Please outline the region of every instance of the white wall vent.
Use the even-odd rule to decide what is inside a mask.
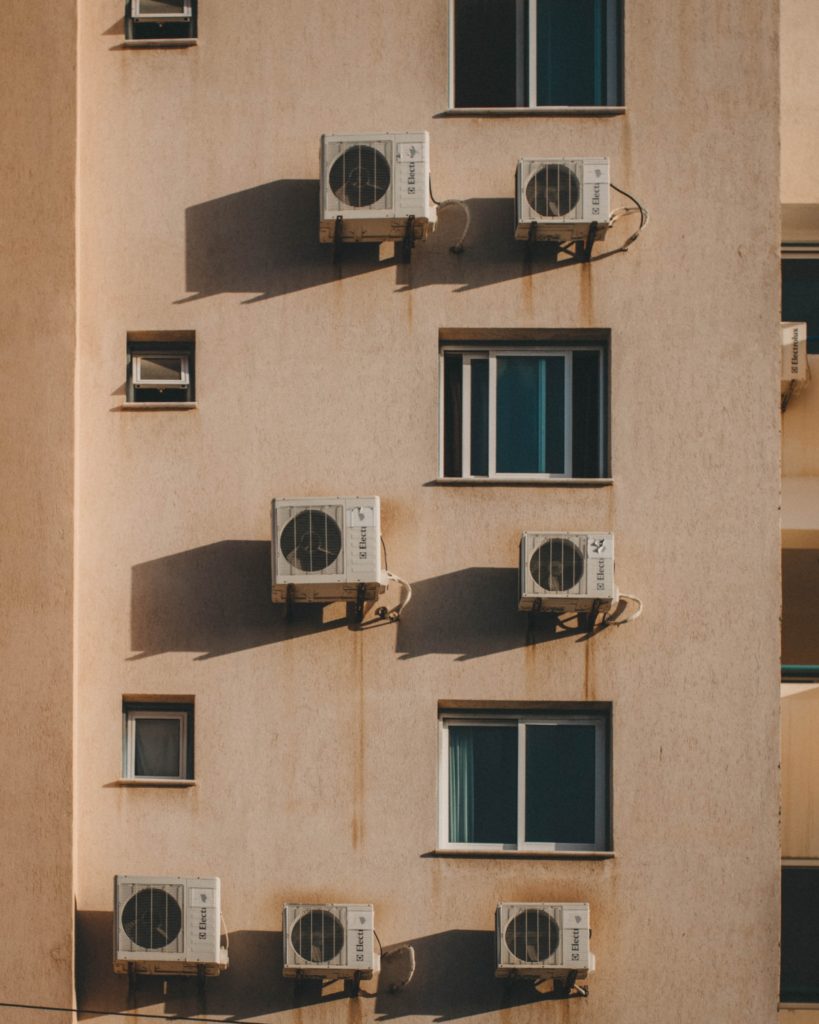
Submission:
[[[807,323],[801,322],[783,322],[781,326],[782,359],[781,380],[783,386],[806,381],[808,377],[807,346]]]
[[[347,977],[371,978],[380,967],[380,959],[374,948],[374,912],[372,904],[285,904],[283,911],[284,976]]]
[[[554,612],[591,610],[597,602],[600,610],[606,609],[619,599],[614,580],[614,536],[609,533],[544,533],[528,532],[521,535],[520,550],[519,609],[525,611],[545,611]]]
[[[114,880],[114,972],[127,973],[132,966],[138,973],[159,974],[195,974],[203,967],[205,975],[217,975],[228,967],[227,950],[220,946],[220,922],[221,918],[220,879],[214,878],[158,877],[117,875]]]
[[[608,230],[610,213],[609,184],[609,161],[607,157],[551,157],[547,158],[521,158],[517,170],[516,205],[517,215],[516,238],[524,240],[530,238],[531,224],[535,224],[535,239],[563,242],[587,240],[591,224],[596,225],[596,238],[603,238]]]
[[[354,601],[363,593],[369,600],[387,589],[381,561],[380,503],[378,496],[274,499],[272,505],[272,600],[277,603],[288,601],[305,602]]]
[[[496,914],[496,976],[526,975],[537,977],[565,978],[573,974],[578,978],[584,978],[594,970],[595,959],[589,948],[590,931],[589,920],[589,903],[499,903]]]
[[[154,21],[163,22],[192,20],[192,3],[188,0],[131,0],[131,16],[134,21]]]
[[[413,238],[424,239],[437,220],[437,210],[430,198],[429,137],[427,132],[344,135],[322,135],[321,140],[321,181],[320,242],[335,241],[336,221],[340,215],[343,219],[342,241],[377,242],[406,237],[408,217],[413,217]]]

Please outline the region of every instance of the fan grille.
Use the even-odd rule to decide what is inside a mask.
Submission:
[[[302,915],[294,924],[291,930],[291,942],[296,952],[302,959],[316,964],[329,962],[338,956],[344,945],[345,933],[337,917],[328,911],[315,909]]]
[[[550,163],[538,170],[527,182],[525,193],[528,205],[543,217],[558,217],[568,215],[577,205],[581,196],[580,181],[568,165],[559,163]]]
[[[170,946],[178,936],[182,927],[182,911],[178,902],[169,892],[158,888],[149,887],[138,890],[127,902],[122,910],[121,919],[123,929],[130,941],[141,948],[155,950]]]
[[[288,521],[281,534],[280,545],[282,553],[289,563],[300,572],[307,573],[319,572],[325,570],[338,558],[342,548],[342,533],[334,517],[318,509],[304,509]]]
[[[583,576],[585,565],[585,558],[576,544],[561,538],[551,538],[538,547],[530,559],[530,572],[537,584],[543,589],[550,592],[565,592],[576,586]]]
[[[540,963],[550,958],[558,948],[560,937],[560,929],[554,917],[540,909],[529,908],[516,914],[508,924],[505,931],[505,942],[510,951],[518,960],[529,963]]]
[[[336,197],[347,206],[359,208],[371,206],[384,196],[390,184],[391,174],[389,162],[375,147],[360,144],[347,147],[336,159],[330,168],[329,177],[330,188]]]

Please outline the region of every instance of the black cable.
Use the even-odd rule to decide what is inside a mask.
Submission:
[[[384,568],[385,572],[388,571],[388,567],[387,550],[383,539],[383,535],[380,535],[380,540],[381,546],[384,556]]]
[[[75,1015],[86,1014],[97,1016],[108,1016],[135,1018],[151,1020],[193,1022],[193,1024],[220,1024],[211,1018],[181,1016],[177,1014],[159,1014],[141,1013],[134,1011],[120,1011],[85,1008],[77,1008],[43,1005],[6,1002],[0,1001],[0,1009],[9,1008],[49,1012],[71,1013]],[[248,1019],[242,1020],[235,1018],[231,1018],[231,1024],[253,1024]]]

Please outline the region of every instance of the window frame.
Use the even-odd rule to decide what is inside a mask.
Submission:
[[[192,0],[180,0],[183,10],[177,13],[156,14],[144,13],[141,10],[141,6],[144,0],[131,0],[131,18],[136,22],[191,21],[193,14],[193,5]]]
[[[123,701],[122,716],[122,778],[128,781],[150,783],[159,781],[184,782],[194,780],[193,767],[193,704],[183,703],[129,701]],[[179,775],[142,775],[136,773],[136,723],[141,720],[171,720],[179,722]]]
[[[438,478],[443,481],[498,482],[598,481],[606,480],[609,463],[608,438],[608,347],[605,342],[573,342],[567,338],[551,344],[537,342],[523,346],[520,341],[504,342],[501,335],[495,343],[442,341],[439,347],[439,421]],[[564,358],[564,473],[520,473],[497,472],[497,357],[522,357],[541,358],[550,356]],[[573,354],[578,351],[599,353],[598,382],[599,391],[597,453],[598,472],[596,476],[574,477],[573,428]],[[488,359],[488,470],[486,475],[473,474],[471,470],[471,369],[472,359]],[[446,451],[446,416],[445,359],[447,355],[460,355],[462,359],[461,426],[461,473],[455,477],[445,475]]]
[[[128,331],[126,339],[126,370],[125,403],[127,408],[191,409],[196,406],[196,354],[195,331],[172,331],[136,332]],[[137,369],[142,358],[177,358],[181,360],[182,380],[148,383],[138,380]],[[151,392],[162,393],[161,399]]]
[[[611,717],[607,712],[546,711],[466,714],[456,710],[439,712],[438,821],[438,849],[449,852],[546,853],[594,853],[610,850],[611,824],[611,795],[610,790],[611,768]],[[530,725],[562,726],[567,724],[595,726],[595,840],[592,844],[527,842],[525,838],[526,816],[526,727]],[[450,726],[507,727],[517,723],[517,834],[515,844],[502,843],[452,842],[449,838],[449,731]]]
[[[619,4],[619,9],[608,16],[615,24],[606,26],[607,46],[614,46],[618,55],[616,67],[607,69],[606,80],[606,93],[616,95],[616,102],[607,101],[593,104],[541,105],[537,103],[537,30],[538,4],[549,0],[516,0],[516,31],[519,53],[525,57],[522,67],[516,67],[516,104],[512,106],[486,106],[476,107],[458,106],[456,102],[456,0],[448,0],[448,110],[453,113],[472,112],[512,113],[519,112],[621,112],[625,109],[625,61],[624,57],[625,35],[625,0],[606,0],[606,4]],[[523,9],[528,5],[528,12]]]
[[[785,872],[789,870],[808,870],[819,877],[819,859],[807,858],[783,858],[780,867],[780,915],[782,911],[784,880]],[[780,963],[780,985],[778,995],[778,1008],[793,1010],[803,1009],[808,1010],[819,1010],[819,987],[817,991],[817,998],[812,1001],[795,1002],[782,999],[782,972]],[[780,937],[780,958],[784,952],[784,928]],[[783,920],[780,925],[785,926]]]

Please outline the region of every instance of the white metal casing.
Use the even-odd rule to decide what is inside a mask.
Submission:
[[[217,975],[228,967],[228,952],[220,944],[221,899],[219,878],[209,877],[137,876],[119,875],[114,877],[114,972],[127,973],[132,964],[137,973],[156,974],[196,974],[201,967],[206,975]],[[137,917],[140,923],[135,929],[134,922]]]
[[[192,3],[188,0],[173,5],[178,10],[158,9],[148,0],[131,0],[131,17],[133,21],[148,22],[188,21],[192,19]]]
[[[782,356],[781,383],[786,386],[794,382],[803,382],[807,380],[808,374],[807,349],[807,322],[782,322],[781,327],[781,336]]]
[[[276,498],[272,504],[272,602],[329,602],[338,600],[355,601],[362,585],[366,598],[371,599],[387,588],[381,560],[380,499],[376,496],[362,497]],[[298,549],[294,554],[294,539]],[[337,557],[329,557],[337,551]]]
[[[585,977],[595,969],[595,959],[589,948],[590,930],[589,903],[499,903],[496,912],[496,976],[526,975],[538,977],[560,977],[576,971],[579,979]]]
[[[609,226],[610,209],[609,188],[609,161],[607,157],[545,157],[541,158],[522,158],[518,161],[516,185],[516,239],[527,240],[530,236],[531,223],[536,223],[536,239],[564,242],[587,240],[591,224],[596,225],[596,238],[604,238]],[[548,190],[542,187],[548,183]]]
[[[619,596],[614,580],[614,537],[611,533],[539,532],[527,532],[522,535],[520,545],[519,610],[559,612],[590,610],[597,602],[599,608],[606,609],[616,602]]]
[[[376,242],[405,238],[408,217],[414,217],[413,234],[416,239],[424,239],[437,221],[437,210],[430,196],[429,136],[427,131],[397,133],[363,133],[352,135],[321,135],[320,242],[334,242],[337,217],[342,216],[342,240],[352,242]],[[366,206],[349,202],[332,187],[331,175],[340,175],[341,180],[355,182],[361,173],[358,153],[366,153],[378,162],[388,176],[386,189],[381,196]],[[337,163],[349,159],[349,167]]]
[[[371,978],[380,968],[380,958],[374,948],[374,909],[372,904],[284,904],[283,913],[283,976],[352,977]]]

